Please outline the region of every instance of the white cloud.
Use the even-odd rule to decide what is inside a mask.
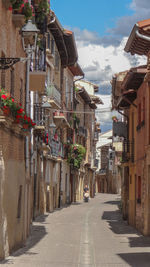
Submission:
[[[124,71],[137,66],[146,64],[146,58],[142,56],[141,57],[136,55],[132,56],[124,51],[125,44],[134,24],[139,20],[145,19],[149,16],[150,8],[149,4],[149,0],[132,0],[130,7],[135,13],[131,16],[125,16],[120,18],[116,21],[116,25],[113,29],[109,29],[110,35],[101,37],[95,32],[91,32],[86,29],[82,31],[79,29],[74,29],[78,51],[79,58],[79,62],[85,74],[86,79],[95,83],[99,85],[99,92],[100,96],[104,103],[104,105],[97,108],[103,109],[111,106],[111,86],[110,82],[114,74],[119,72]],[[102,112],[97,113],[98,122],[99,120],[102,125],[108,125],[111,127],[113,113],[109,112]]]

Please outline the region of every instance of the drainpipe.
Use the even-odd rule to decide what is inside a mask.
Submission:
[[[30,45],[28,45],[27,53],[27,57],[26,72],[26,112],[28,116],[30,115],[29,104],[29,78],[30,64],[31,54],[30,49]],[[26,136],[26,165],[27,177],[29,174],[29,138],[30,137]]]
[[[150,42],[150,37],[147,36],[140,33],[139,34],[138,24],[136,24],[136,28],[137,27],[135,31],[136,35],[140,38]]]

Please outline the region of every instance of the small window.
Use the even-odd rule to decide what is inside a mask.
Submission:
[[[55,51],[55,66],[58,71],[59,69],[59,55],[57,51]]]
[[[141,122],[141,102],[138,107],[138,123],[140,126]]]
[[[141,176],[138,176],[137,190],[137,203],[139,203],[140,205],[141,201]]]
[[[145,121],[145,97],[143,97],[143,121]]]
[[[1,88],[5,88],[5,70],[2,70],[1,73]]]
[[[17,218],[21,218],[21,209],[22,195],[22,185],[20,185],[19,190],[18,201],[17,214]]]
[[[15,96],[14,93],[14,70],[13,67],[10,71],[11,78],[10,79],[10,93],[11,97],[15,98],[13,97]]]
[[[23,80],[21,78],[20,83],[20,104],[23,105]]]
[[[47,46],[49,50],[50,48],[50,33],[48,33],[47,38]]]
[[[51,39],[51,53],[54,54],[55,50],[55,44],[54,46],[55,42],[54,44],[54,39]]]
[[[132,175],[130,175],[130,184],[132,184]]]

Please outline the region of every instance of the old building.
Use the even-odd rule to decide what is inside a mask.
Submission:
[[[0,1],[0,40],[1,38],[0,47],[0,115],[0,192],[0,258],[3,258],[7,256],[15,249],[23,245],[29,233],[29,228],[31,220],[30,209],[30,195],[31,187],[30,178],[27,171],[27,152],[25,148],[26,142],[26,137],[25,120],[19,121],[19,117],[22,113],[25,115],[24,110],[26,106],[25,96],[26,84],[25,86],[26,76],[26,64],[21,62],[21,58],[27,58],[23,48],[19,31],[25,22],[25,16],[21,14],[18,19],[18,14],[14,14],[9,8],[8,1]]]
[[[124,117],[124,121],[127,125],[127,138],[124,138],[123,147],[124,147],[122,161],[124,162],[122,166],[123,188],[123,193],[122,197],[123,203],[123,216],[128,219],[129,223],[141,231],[145,235],[149,234],[149,187],[149,121],[149,94],[148,71],[149,65],[145,66],[140,66],[127,71],[120,85],[120,96],[116,98],[116,94],[114,92],[113,96],[117,101],[117,109],[122,110]],[[133,29],[125,47],[125,51],[133,54],[146,55],[148,56],[149,46],[148,36],[149,20],[141,21],[136,24]]]

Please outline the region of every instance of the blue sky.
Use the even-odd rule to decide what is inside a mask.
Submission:
[[[62,25],[66,26],[70,26],[72,28],[78,27],[82,30],[87,29],[91,31],[95,31],[101,35],[108,34],[107,29],[115,26],[116,19],[123,16],[133,14],[133,10],[129,9],[130,0],[108,0],[110,1],[102,0],[93,0],[95,1],[87,0],[51,0],[51,8],[56,14],[60,21]]]
[[[145,58],[137,56],[132,56],[129,54],[124,52],[124,48],[128,37],[135,23],[145,19],[150,18],[150,0],[74,0],[50,0],[51,8],[55,13],[63,27],[70,29],[74,32],[78,51],[78,62],[85,74],[85,79],[86,79],[99,85],[99,92],[98,94],[104,102],[103,106],[98,107],[98,109],[107,108],[111,110],[111,86],[110,82],[114,74],[123,71],[128,70],[132,67],[145,64]],[[97,113],[97,119],[100,123],[103,132],[112,128],[112,113],[110,112],[100,113],[103,111]]]

